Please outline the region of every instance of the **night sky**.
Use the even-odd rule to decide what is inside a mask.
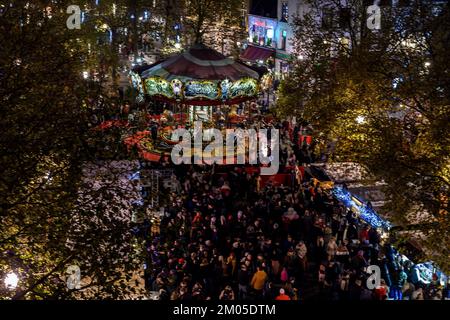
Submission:
[[[251,0],[250,3],[250,14],[258,15],[263,16],[275,18],[277,17],[277,0]]]

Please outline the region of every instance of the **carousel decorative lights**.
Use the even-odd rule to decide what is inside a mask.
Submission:
[[[206,106],[229,105],[253,99],[257,96],[259,89],[258,83],[259,77],[258,73],[244,64],[224,56],[218,52],[201,44],[197,44],[184,52],[161,62],[154,64],[143,70],[132,71],[130,75],[134,88],[152,98],[171,103],[181,103],[196,106]]]
[[[226,57],[220,53],[201,44],[197,44],[189,49],[165,60],[148,66],[137,67],[130,72],[131,83],[138,93],[136,99],[143,101],[145,95],[152,100],[163,102],[168,106],[172,106],[172,112],[167,107],[163,114],[150,116],[152,123],[158,127],[157,139],[153,136],[149,130],[140,131],[125,139],[125,143],[130,150],[135,146],[138,150],[139,154],[149,161],[157,161],[163,156],[167,155],[174,143],[170,138],[173,130],[179,126],[191,126],[194,121],[202,121],[207,129],[212,127],[216,120],[222,123],[229,120],[229,123],[233,123],[234,118],[239,117],[235,111],[239,103],[255,99],[259,91],[259,74],[245,64]],[[178,112],[173,111],[178,108]]]

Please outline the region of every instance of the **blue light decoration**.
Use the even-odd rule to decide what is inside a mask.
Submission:
[[[140,171],[135,171],[137,172],[131,173],[132,174],[128,175],[128,179],[131,181],[135,180],[139,180],[140,178]]]
[[[431,260],[427,262],[417,264],[413,267],[414,273],[415,271],[418,276],[418,280],[423,283],[429,283],[433,282],[433,274],[435,274],[437,278],[436,281],[437,281],[439,285],[444,286],[448,281],[449,277],[445,274],[438,268],[435,265]]]
[[[332,194],[348,208],[355,210],[361,218],[375,228],[380,228],[388,230],[392,227],[391,223],[381,218],[374,210],[347,190],[341,186],[335,186],[332,190]],[[406,257],[402,256],[413,264],[412,278],[412,282],[415,283],[429,284],[433,281],[432,278],[433,274],[436,274],[438,283],[443,286],[448,281],[449,277],[438,268],[435,265],[432,261],[416,264]],[[396,250],[394,250],[394,260],[401,261],[401,254]]]
[[[387,230],[391,229],[391,224],[387,221],[381,218],[373,209],[353,195],[349,191],[345,189],[341,186],[335,186],[332,190],[332,194],[348,208],[350,208],[356,211],[362,219],[375,228],[381,228]]]
[[[144,19],[147,20],[148,20],[149,15],[148,11],[144,11]]]
[[[138,207],[142,207],[144,205],[144,201],[141,199],[137,200],[135,200],[131,202],[132,205]]]

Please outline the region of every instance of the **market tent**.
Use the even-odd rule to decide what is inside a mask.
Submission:
[[[270,57],[275,55],[275,50],[273,49],[266,48],[254,46],[252,45],[248,45],[247,47],[241,55],[241,59],[255,62],[260,60],[263,61],[267,60]]]

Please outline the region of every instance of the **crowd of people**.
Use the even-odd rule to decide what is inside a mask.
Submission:
[[[306,175],[299,179],[292,171],[292,178],[287,185],[274,185],[270,181],[264,185],[260,176],[252,170],[246,170],[246,166],[212,166],[184,165],[172,166],[168,158],[161,158],[161,162],[149,165],[154,169],[160,168],[173,170],[169,189],[162,192],[168,195],[158,233],[143,232],[146,242],[147,256],[145,277],[147,290],[157,293],[160,300],[299,300],[322,299],[327,300],[450,299],[449,283],[443,288],[435,277],[430,283],[425,284],[418,280],[410,262],[400,261],[392,246],[381,238],[379,232],[360,219],[332,196],[318,181]],[[315,154],[314,142],[308,141],[304,130],[309,126],[304,123],[291,124],[286,122],[268,121],[260,112],[259,117],[249,118],[245,124],[246,128],[258,125],[257,129],[280,129],[280,171],[322,160],[323,155]],[[379,265],[381,272],[380,285],[374,289],[368,288],[369,275],[366,268],[370,265]]]
[[[248,173],[241,167],[227,167],[228,172],[220,174],[215,168],[198,166],[177,166],[171,179],[169,201],[165,209],[165,215],[160,224],[160,233],[147,237],[147,254],[146,284],[149,290],[157,292],[160,300],[291,300],[316,299],[339,300],[438,299],[448,295],[448,290],[433,284],[424,286],[419,283],[413,284],[407,265],[403,266],[394,258],[392,246],[383,243],[378,232],[366,224],[344,207],[322,188],[319,182],[305,177],[300,184],[295,182],[292,186],[259,185],[257,174]],[[368,278],[367,267],[374,264],[380,266],[382,274],[381,285],[371,291],[367,286]]]

